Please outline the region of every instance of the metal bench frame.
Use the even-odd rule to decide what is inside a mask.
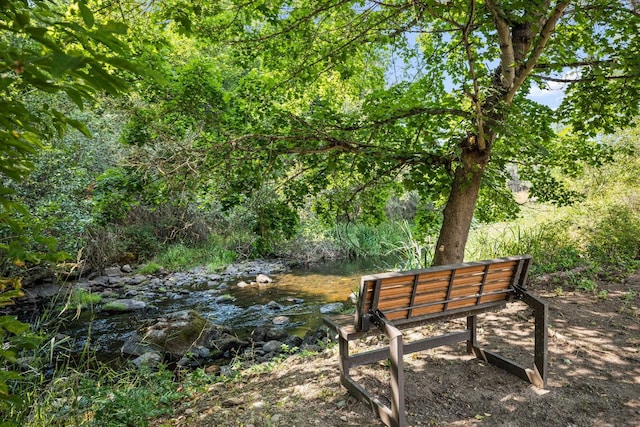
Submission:
[[[340,360],[341,382],[353,396],[370,405],[373,410],[388,427],[406,427],[403,355],[463,341],[467,342],[467,351],[486,362],[497,366],[539,387],[546,388],[547,374],[547,334],[548,308],[544,301],[530,294],[525,287],[532,256],[523,255],[512,257],[442,266],[419,270],[362,276],[355,318],[347,316],[323,317],[324,323],[338,333]],[[476,334],[478,314],[503,309],[507,302],[521,300],[534,310],[535,325],[534,338],[534,363],[532,368],[525,368],[510,360],[479,347]],[[350,368],[377,362],[390,358],[391,395],[391,407],[387,406],[350,376]],[[467,325],[465,330],[405,343],[400,330],[437,321],[453,319],[467,317]],[[349,342],[370,334],[373,326],[384,333],[389,340],[389,346],[356,354],[349,354]]]

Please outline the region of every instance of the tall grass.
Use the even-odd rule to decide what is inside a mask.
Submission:
[[[523,254],[531,254],[534,258],[536,271],[547,272],[572,268],[581,262],[581,254],[575,228],[572,224],[572,207],[559,208],[543,204],[529,203],[523,206],[521,217],[513,221],[493,224],[485,224],[475,227],[471,231],[465,254],[465,260],[475,260]]]
[[[23,377],[12,382],[10,392],[17,397],[11,405],[5,405],[0,422],[2,426],[40,427],[49,426],[91,426],[102,427],[131,426],[147,426],[151,419],[171,413],[178,401],[190,395],[195,387],[202,387],[220,379],[196,372],[187,376],[195,380],[175,383],[174,373],[162,366],[152,369],[145,367],[138,368],[131,364],[119,366],[99,361],[87,345],[80,355],[74,353],[72,339],[51,333],[39,348],[29,353],[25,352],[17,364]]]
[[[214,271],[236,260],[236,254],[223,246],[221,239],[211,237],[206,243],[194,246],[189,246],[182,244],[177,244],[169,246],[156,256],[153,263],[160,265],[172,271],[185,270],[199,266],[206,266],[209,270]]]
[[[341,252],[355,258],[364,256],[375,257],[381,257],[389,255],[396,247],[406,240],[406,226],[401,222],[395,222],[391,221],[376,225],[371,225],[359,223],[338,224],[333,230],[331,236],[336,243]]]
[[[121,368],[117,370],[95,361],[87,360],[78,367],[66,366],[57,369],[51,378],[32,378],[32,384],[23,386],[23,395],[28,404],[22,412],[13,414],[13,424],[28,427],[59,426],[146,426],[152,418],[171,413],[174,402],[186,396],[174,383],[173,373],[163,368],[153,370],[146,368]]]
[[[407,221],[400,223],[399,233],[400,231],[402,239],[387,243],[389,247],[388,257],[397,258],[397,262],[392,267],[393,270],[410,270],[424,268],[428,267],[431,263],[433,258],[436,238],[431,235],[422,240],[416,239],[413,234],[412,227]]]

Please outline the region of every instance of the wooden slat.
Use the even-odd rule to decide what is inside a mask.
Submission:
[[[390,299],[386,299],[379,301],[377,308],[384,312],[385,310],[394,309],[408,308],[410,301],[410,295],[402,298]]]
[[[392,298],[401,295],[412,295],[413,287],[410,283],[409,285],[399,286],[391,288],[381,288],[380,293],[379,299]]]
[[[504,281],[500,282],[496,282],[486,283],[483,289],[484,292],[489,292],[502,289],[509,289],[510,287],[510,282]]]
[[[403,285],[412,284],[414,279],[414,275],[405,275],[403,276],[393,277],[389,278],[381,279],[381,284],[383,288],[396,286]]]
[[[458,301],[450,302],[447,308],[452,310],[455,309],[465,307],[472,307],[477,305],[477,299],[474,297],[471,297]]]
[[[392,321],[393,321],[401,319],[407,319],[409,314],[409,310],[403,310],[405,311],[401,311],[390,313],[386,318]]]
[[[474,296],[480,294],[480,284],[472,286],[467,286],[453,289],[450,296],[453,298],[467,295],[470,296]]]
[[[441,303],[441,304],[424,307],[418,308],[414,308],[412,312],[415,316],[421,316],[427,314],[435,313],[439,313],[443,311],[444,309],[444,303]]]
[[[397,273],[387,273],[361,277],[361,295],[356,316],[362,317],[375,310],[380,310],[391,319],[409,320],[414,317],[428,315],[440,312],[446,315],[449,310],[460,310],[507,300],[514,293],[513,284],[522,282],[520,275],[528,266],[529,256],[522,256],[502,259],[435,267],[428,269]],[[356,325],[362,322],[356,318]]]
[[[498,301],[506,299],[509,294],[510,293],[504,293],[492,295],[486,295],[481,297],[480,300],[480,304],[481,304],[494,301]]]
[[[423,304],[429,302],[439,301],[443,301],[446,297],[446,289],[436,292],[429,293],[417,295],[414,302],[414,305],[418,305]]]

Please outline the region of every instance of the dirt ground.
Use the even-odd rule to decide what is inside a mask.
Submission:
[[[502,370],[474,358],[466,353],[464,344],[405,355],[407,421],[410,426],[510,426],[527,427],[640,426],[640,270],[630,276],[608,275],[595,279],[598,286],[594,293],[574,289],[572,276],[562,273],[543,276],[529,283],[530,290],[546,299],[549,305],[549,376],[547,389],[539,389]],[[151,426],[377,426],[381,424],[368,406],[350,397],[339,381],[337,348],[333,347],[317,357],[292,357],[282,365],[266,372],[248,374],[235,381],[219,383],[181,403],[172,417],[153,421]],[[502,312],[480,315],[479,339],[481,344],[527,366],[533,366],[532,348],[533,320],[526,306],[515,302]],[[388,387],[388,368],[380,363],[355,369],[352,373],[370,389],[380,393],[383,401]],[[411,331],[407,335],[436,335],[451,329],[465,328],[462,320]]]

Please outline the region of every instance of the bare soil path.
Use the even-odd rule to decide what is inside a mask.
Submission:
[[[500,426],[537,427],[640,426],[640,271],[631,275],[594,278],[598,286],[594,292],[575,290],[570,276],[559,274],[540,277],[530,284],[530,289],[547,300],[550,307],[549,354],[550,375],[547,390],[538,389],[510,374],[466,355],[464,343],[405,356],[408,423],[412,426]],[[369,407],[349,397],[339,380],[337,349],[331,349],[316,357],[292,357],[279,366],[262,373],[255,369],[233,381],[219,383],[181,403],[172,417],[153,421],[152,426],[381,426]],[[482,344],[527,365],[531,363],[533,321],[526,305],[512,304],[503,312],[481,315],[479,335]],[[388,381],[388,369],[382,364],[359,368],[358,374],[371,390],[380,390],[383,400]],[[420,334],[438,334],[448,329],[461,327],[462,323],[451,322],[409,333]]]

